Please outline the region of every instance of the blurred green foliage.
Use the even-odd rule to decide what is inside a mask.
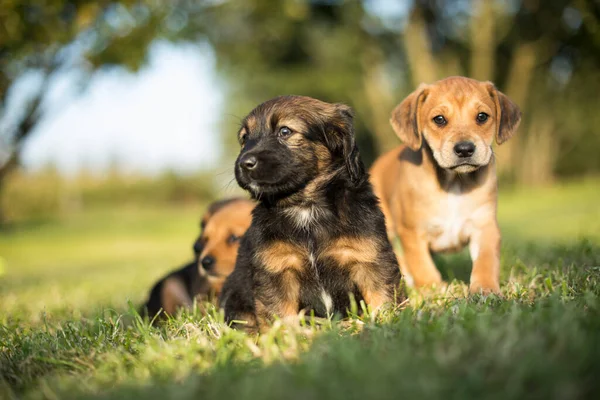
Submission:
[[[9,0],[0,4],[0,120],[4,117],[11,85],[27,71],[36,71],[43,76],[39,91],[22,107],[20,117],[0,134],[0,190],[7,171],[18,164],[18,154],[23,142],[39,121],[45,89],[57,71],[74,70],[91,72],[106,65],[119,65],[135,70],[144,62],[149,44],[158,39],[210,44],[216,53],[218,71],[226,83],[226,105],[222,126],[229,161],[237,151],[231,115],[242,117],[256,104],[279,94],[305,94],[333,102],[346,102],[355,108],[358,141],[367,164],[398,142],[387,123],[391,109],[421,82],[429,82],[451,75],[464,75],[483,80],[491,80],[522,107],[524,117],[518,136],[496,150],[502,176],[526,184],[548,183],[558,177],[600,173],[600,135],[595,131],[600,122],[600,113],[596,112],[600,80],[600,4],[593,0],[474,0],[389,2],[384,0],[284,0],[206,1],[106,0],[94,2],[74,0],[47,0],[41,1]]]
[[[389,126],[388,120],[391,109],[421,82],[430,82],[451,75],[464,75],[483,80],[491,80],[522,107],[524,116],[518,137],[496,150],[503,177],[527,184],[548,183],[556,177],[600,172],[600,163],[591,152],[600,150],[600,138],[595,129],[600,122],[600,114],[595,111],[600,83],[600,3],[589,0],[510,1],[466,0],[444,1],[420,0],[403,2],[347,0],[343,1],[250,0],[216,2],[204,8],[190,7],[187,1],[179,2],[173,12],[186,15],[186,24],[179,34],[184,38],[206,37],[216,51],[220,71],[229,83],[228,114],[243,116],[256,104],[276,95],[291,93],[310,95],[327,101],[348,103],[355,108],[358,139],[364,157],[368,164],[383,151],[391,148],[397,141]]]
[[[98,1],[76,0],[7,0],[0,3],[0,120],[2,124],[0,131],[0,193],[10,172],[19,165],[19,155],[25,141],[35,129],[44,112],[43,100],[49,85],[57,74],[74,70],[89,73],[104,65],[119,64],[135,70],[143,63],[148,45],[161,34],[169,34],[162,31],[162,6],[153,1],[121,0],[102,0]],[[27,73],[34,73],[41,79],[37,91],[24,99],[21,104],[12,104],[12,94],[13,84]],[[0,208],[0,222],[5,219],[4,212]]]
[[[116,169],[103,177],[84,172],[73,178],[63,177],[52,167],[48,167],[36,173],[27,173],[20,171],[10,175],[6,183],[5,189],[0,197],[0,206],[4,211],[5,223],[40,222],[108,206],[182,206],[205,203],[214,199],[214,195],[219,191],[212,172],[183,175],[168,171],[154,177],[120,173]]]

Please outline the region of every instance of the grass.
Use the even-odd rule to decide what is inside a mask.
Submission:
[[[229,329],[215,309],[204,317],[197,312],[184,313],[160,328],[150,327],[133,312],[157,277],[188,259],[202,207],[101,209],[42,224],[19,225],[0,235],[0,253],[4,274],[0,276],[0,398],[206,398],[267,399],[289,398],[340,399],[390,398],[567,399],[600,398],[600,225],[600,202],[596,200],[599,180],[587,180],[549,188],[500,192],[499,219],[504,236],[501,273],[503,297],[467,296],[465,282],[453,280],[448,293],[423,298],[412,292],[410,304],[375,317],[354,317],[346,321],[315,321],[302,325],[276,324],[270,332],[257,338]],[[437,258],[438,265],[448,280],[468,278],[468,258],[465,253]]]

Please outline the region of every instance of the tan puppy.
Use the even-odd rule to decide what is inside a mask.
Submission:
[[[240,240],[250,225],[252,212],[255,206],[254,201],[239,199],[224,205],[216,211],[203,218],[201,225],[202,229],[201,239],[203,246],[199,259],[201,266],[199,270],[200,276],[208,279],[211,288],[219,297],[224,281],[234,269]]]
[[[404,253],[398,256],[403,275],[417,287],[442,283],[442,279],[432,260],[430,252],[458,251],[468,244],[473,265],[470,282],[470,292],[499,292],[500,234],[496,218],[497,198],[497,183],[492,142],[503,143],[515,133],[521,118],[520,109],[490,82],[482,82],[462,77],[451,77],[429,85],[422,84],[393,110],[390,122],[395,132],[405,144],[381,156],[371,168],[371,179],[386,219],[386,225],[390,240],[398,234]]]
[[[191,308],[194,299],[205,301],[220,295],[224,281],[234,268],[239,246],[239,240],[251,224],[251,214],[255,205],[254,201],[238,198],[232,198],[213,202],[208,208],[201,221],[201,233],[193,244],[194,260],[187,264],[171,272],[155,283],[151,290],[147,301],[140,310],[140,315],[146,314],[152,319],[157,315],[174,315],[179,308]],[[163,314],[159,314],[162,309]]]

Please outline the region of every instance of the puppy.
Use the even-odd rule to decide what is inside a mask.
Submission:
[[[251,219],[251,211],[254,207],[254,202],[245,199],[235,198],[214,202],[208,208],[201,221],[201,233],[193,245],[194,260],[181,268],[171,272],[156,283],[151,290],[148,300],[142,308],[141,316],[146,312],[151,320],[163,310],[165,314],[174,315],[179,308],[191,308],[194,299],[200,300],[209,300],[219,295],[224,281],[234,268],[240,239],[250,225]]]
[[[371,178],[376,193],[380,200],[390,239],[399,236],[404,254],[398,256],[403,274],[417,286],[440,284],[442,279],[429,253],[459,250],[468,244],[473,265],[470,281],[470,292],[499,292],[500,234],[496,218],[497,198],[497,183],[492,142],[503,143],[513,136],[520,122],[521,114],[519,108],[490,82],[482,82],[462,77],[451,77],[429,85],[423,84],[394,109],[391,116],[391,124],[396,134],[405,144],[381,156],[371,168]]]
[[[284,318],[295,316],[302,310],[313,311],[316,316],[325,317],[334,313],[345,314],[350,307],[352,295],[357,302],[363,301],[374,310],[394,300],[400,279],[399,267],[391,246],[386,237],[384,218],[370,184],[355,142],[351,108],[341,104],[331,104],[307,97],[297,96],[276,97],[256,107],[243,121],[238,135],[242,148],[234,166],[238,184],[260,202],[253,212],[252,224],[242,240],[235,269],[224,285],[221,301],[227,322],[246,321],[248,331],[263,330],[274,317]]]

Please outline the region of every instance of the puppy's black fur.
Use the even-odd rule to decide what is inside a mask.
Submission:
[[[259,202],[253,213],[252,224],[241,242],[236,267],[225,283],[221,299],[227,321],[247,321],[247,330],[263,329],[273,317],[295,316],[302,309],[314,311],[316,316],[325,317],[333,313],[346,314],[351,304],[351,295],[357,302],[363,300],[374,309],[397,299],[400,274],[396,258],[387,239],[384,218],[370,184],[354,140],[351,108],[341,104],[331,104],[300,96],[284,96],[262,103],[244,119],[239,135],[242,149],[235,166],[236,178],[240,186],[250,192]]]
[[[175,279],[181,282],[184,286],[190,299],[194,299],[198,294],[210,294],[210,287],[208,279],[199,275],[197,262],[191,262],[184,266],[171,272],[158,281],[151,289],[148,300],[141,308],[140,315],[146,314],[152,321],[162,311],[164,311],[164,307],[162,295],[163,286],[168,279]]]
[[[240,200],[239,198],[231,198],[213,202],[208,208],[201,221],[201,230],[200,234],[193,245],[194,260],[189,263],[169,273],[158,281],[155,284],[150,291],[148,299],[144,305],[139,310],[140,315],[147,315],[150,320],[154,319],[157,315],[164,316],[165,305],[163,295],[163,288],[167,281],[174,280],[182,285],[190,302],[199,296],[208,299],[212,292],[212,288],[207,275],[201,276],[199,272],[199,258],[204,248],[205,242],[202,234],[205,226],[209,218],[218,211],[230,203]]]

